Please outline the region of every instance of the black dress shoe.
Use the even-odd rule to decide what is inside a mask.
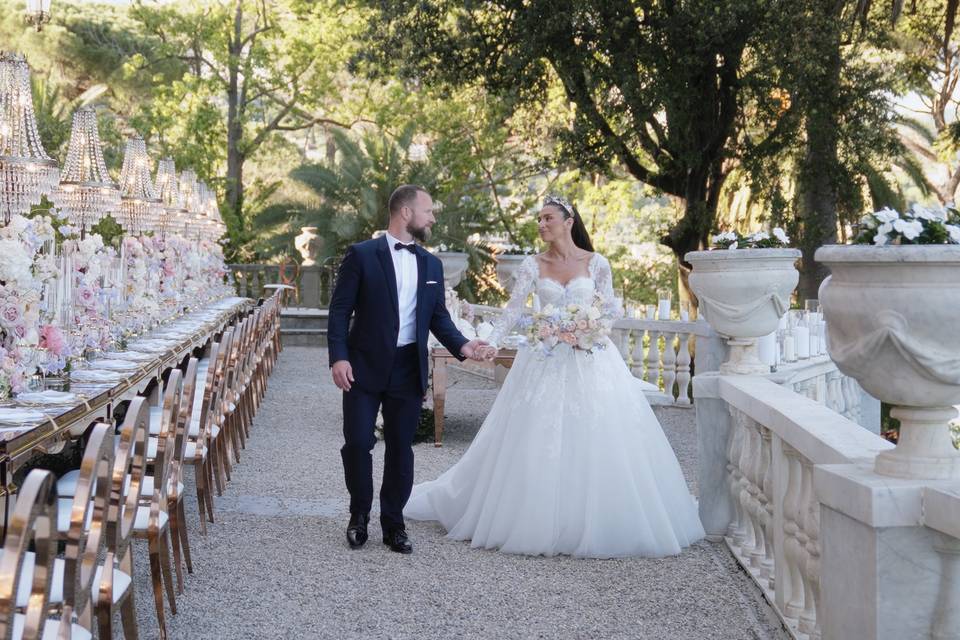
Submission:
[[[397,529],[389,533],[385,533],[383,541],[392,551],[403,554],[411,554],[413,551],[413,547],[404,529]]]
[[[352,514],[346,532],[348,544],[354,549],[362,547],[366,542],[368,538],[368,532],[369,514]]]

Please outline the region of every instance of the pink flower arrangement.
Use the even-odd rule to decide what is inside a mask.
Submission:
[[[46,324],[41,329],[39,346],[57,357],[61,357],[67,353],[68,349],[68,345],[64,335],[60,328],[50,324]]]

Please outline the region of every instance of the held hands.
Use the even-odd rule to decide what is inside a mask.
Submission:
[[[461,354],[472,360],[479,361],[490,361],[496,356],[497,348],[490,345],[486,342],[482,340],[474,339],[463,345],[461,349]]]
[[[331,371],[334,384],[340,389],[346,392],[350,391],[354,379],[350,362],[346,360],[339,360],[333,364]]]

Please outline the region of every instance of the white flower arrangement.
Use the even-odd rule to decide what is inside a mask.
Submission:
[[[735,231],[728,231],[712,236],[711,241],[713,248],[726,249],[730,250],[750,248],[778,248],[789,247],[790,239],[784,230],[780,227],[774,227],[769,231],[761,230],[746,236],[742,235]]]
[[[858,244],[872,244],[877,246],[913,244],[960,244],[960,213],[951,203],[943,208],[932,208],[914,204],[911,208],[902,213],[888,207],[863,216],[858,223],[858,232],[853,242]]]

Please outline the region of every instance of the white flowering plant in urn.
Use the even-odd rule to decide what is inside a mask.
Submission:
[[[745,236],[735,231],[726,231],[712,236],[711,241],[713,248],[726,249],[730,250],[752,248],[785,248],[790,246],[790,238],[781,227],[775,227],[768,231],[762,230]]]
[[[861,217],[858,226],[858,232],[853,241],[858,244],[872,244],[876,246],[918,244],[960,244],[960,212],[951,204],[943,208],[928,207],[916,205],[902,213],[888,207]]]
[[[819,298],[828,326],[827,342],[829,354],[842,372],[856,379],[869,394],[892,406],[891,415],[902,423],[896,448],[879,454],[874,465],[878,473],[897,477],[960,480],[960,454],[953,445],[949,424],[958,414],[954,406],[960,404],[960,334],[952,330],[960,303],[960,213],[955,207],[935,208],[915,205],[903,213],[886,207],[861,218],[853,245],[824,246],[817,250],[815,258],[830,268],[831,274],[820,286]]]
[[[791,295],[799,280],[799,273],[794,264],[800,256],[800,251],[788,247],[790,239],[780,227],[744,235],[734,231],[723,232],[711,237],[713,250],[686,253],[685,260],[693,266],[688,282],[698,301],[699,312],[719,335],[726,337],[730,349],[728,360],[721,365],[721,372],[746,375],[769,373],[770,367],[759,360],[756,340],[776,330],[781,316],[789,309]]]

